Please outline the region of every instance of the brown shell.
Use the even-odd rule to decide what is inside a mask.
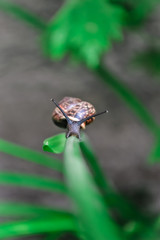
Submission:
[[[96,111],[93,105],[88,102],[82,100],[78,98],[68,97],[64,97],[59,103],[59,105],[71,120],[76,121],[78,121],[92,115],[96,113]],[[64,116],[60,110],[56,107],[52,115],[52,119],[56,125],[60,126],[58,127],[66,128],[67,126],[67,122]],[[81,124],[81,128],[85,128],[85,125],[89,124],[95,119],[93,118],[92,118]]]

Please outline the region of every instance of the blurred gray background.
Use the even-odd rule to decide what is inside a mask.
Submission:
[[[109,180],[117,189],[125,195],[131,198],[140,206],[151,211],[155,212],[160,210],[160,168],[159,163],[151,166],[147,163],[147,157],[150,152],[153,142],[153,137],[126,105],[108,88],[95,76],[81,65],[76,66],[65,60],[58,62],[52,62],[44,57],[40,48],[39,39],[40,35],[38,31],[12,17],[0,12],[0,127],[0,137],[16,143],[42,152],[42,143],[44,139],[59,133],[63,131],[51,123],[51,115],[55,105],[48,100],[53,96],[58,102],[65,96],[77,97],[90,102],[95,106],[97,111],[102,111],[107,107],[109,114],[97,118],[94,123],[87,127],[86,131],[100,161],[100,164]],[[135,69],[127,64],[136,53],[146,48],[146,43],[142,31],[137,32],[124,32],[124,38],[123,42],[115,44],[112,49],[107,55],[105,61],[111,71],[119,76],[135,93],[147,107],[156,120],[160,122],[160,115],[159,111],[160,101],[160,87],[159,79],[150,75],[142,69]],[[60,195],[26,189],[4,186],[0,186],[0,199],[6,199],[16,201],[23,201],[42,204],[52,206],[69,207],[69,202]],[[20,160],[4,154],[1,154],[0,166],[1,170],[8,170],[35,174],[50,177],[54,177],[63,178],[59,174],[44,167]],[[54,0],[15,0],[14,2],[26,7],[45,19],[49,20],[62,4],[62,1]],[[146,23],[145,30],[153,36],[158,36],[160,32],[159,15],[160,9],[156,9]]]

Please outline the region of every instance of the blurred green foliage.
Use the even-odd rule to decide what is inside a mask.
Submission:
[[[90,67],[94,67],[98,65],[101,57],[104,52],[109,49],[111,45],[111,41],[116,40],[122,40],[122,32],[121,28],[123,20],[123,9],[117,6],[114,6],[108,2],[104,0],[87,0],[83,1],[77,0],[68,0],[60,10],[56,16],[50,22],[44,34],[43,45],[46,54],[50,57],[54,59],[58,58],[58,59],[62,58],[65,54],[69,53],[75,57],[76,59],[81,60],[86,63]]]
[[[148,161],[152,163],[159,162],[160,160],[160,138],[157,138],[154,145],[148,158],[150,160]]]
[[[158,216],[151,216],[151,214],[142,212],[131,202],[123,196],[115,191],[106,179],[98,163],[98,161],[85,135],[82,135],[82,142],[74,137],[70,137],[66,142],[64,133],[46,139],[43,145],[43,150],[55,153],[60,153],[64,152],[64,165],[55,158],[48,156],[4,140],[0,139],[0,151],[22,159],[26,161],[31,161],[64,174],[65,183],[56,180],[39,176],[20,173],[8,172],[0,172],[0,184],[31,188],[44,190],[50,192],[58,192],[65,196],[69,196],[73,204],[74,208],[69,211],[63,209],[47,208],[43,206],[27,204],[28,203],[15,203],[11,201],[0,203],[0,216],[5,217],[10,217],[15,219],[0,224],[0,239],[4,239],[14,237],[20,237],[24,235],[42,234],[48,239],[58,239],[60,235],[66,232],[70,232],[79,239],[90,240],[122,240],[158,240],[160,236],[160,221]],[[102,64],[104,54],[111,49],[113,44],[117,41],[123,41],[123,31],[136,31],[137,28],[143,28],[146,20],[154,9],[158,6],[159,0],[67,0],[57,13],[48,23],[33,13],[14,3],[7,0],[0,0],[0,9],[6,13],[11,14],[40,31],[41,46],[45,54],[53,60],[58,60],[67,55],[79,62],[83,63],[92,71],[118,95],[134,112],[153,135],[155,139],[155,144],[148,159],[152,162],[156,162],[160,161],[160,131],[159,125],[147,109],[129,88],[118,77],[113,75],[107,67]],[[159,74],[159,67],[160,59],[159,48],[153,48],[139,54],[136,59],[137,63],[147,68],[154,74]]]
[[[0,239],[4,239],[14,237],[19,237],[27,235],[41,234],[48,239],[59,239],[59,236],[68,232],[80,239],[93,240],[101,239],[124,240],[138,239],[139,240],[157,240],[159,235],[160,226],[159,225],[159,217],[150,215],[146,212],[141,212],[136,206],[114,190],[110,185],[109,181],[106,180],[100,167],[97,159],[87,139],[86,135],[82,134],[80,142],[76,137],[71,137],[66,140],[64,134],[59,134],[44,141],[43,148],[47,150],[53,148],[57,149],[66,142],[64,152],[64,175],[65,185],[53,179],[45,178],[34,175],[5,172],[0,173],[0,184],[31,188],[40,189],[51,192],[59,192],[69,196],[73,204],[74,208],[69,211],[52,207],[49,208],[44,206],[30,204],[23,202],[16,203],[11,201],[0,201],[0,216],[14,219],[0,224]],[[12,149],[14,154],[17,150],[18,146],[13,144]],[[54,141],[54,137],[56,140],[58,136],[58,141]],[[12,151],[7,153],[12,155]],[[25,159],[30,161],[30,157]],[[47,143],[47,148],[44,147]],[[41,158],[39,163],[41,165]]]
[[[117,4],[124,8],[126,11],[125,25],[130,28],[135,28],[140,27],[144,24],[148,17],[157,6],[159,4],[159,0],[140,0],[142,1],[136,0],[110,0],[108,1],[114,4]]]
[[[52,169],[56,169],[56,170],[61,172],[62,170],[62,165],[58,160],[54,158],[43,154],[34,150],[29,149],[25,147],[6,141],[2,139],[0,139],[0,152],[6,153],[7,154],[11,154],[12,156],[20,158],[24,160],[33,162]]]
[[[158,76],[159,78],[160,72],[160,49],[157,47],[150,47],[145,51],[141,52],[135,56],[135,58],[133,60],[133,65],[137,67],[141,67],[146,70],[146,72],[150,74],[152,76]]]

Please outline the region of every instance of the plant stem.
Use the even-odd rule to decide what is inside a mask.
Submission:
[[[95,70],[94,72],[99,76],[100,76],[101,80],[110,86],[115,93],[123,100],[125,101],[125,102],[134,112],[141,120],[146,126],[153,134],[154,136],[158,137],[160,133],[159,126],[154,119],[147,109],[135,95],[135,94],[116,77],[107,70],[103,65],[99,65]]]
[[[34,27],[40,30],[44,30],[46,28],[46,24],[44,20],[34,14],[33,14],[29,11],[28,11],[22,7],[6,0],[0,0],[0,10],[1,10],[8,13],[13,15],[19,19],[20,19],[30,24]]]

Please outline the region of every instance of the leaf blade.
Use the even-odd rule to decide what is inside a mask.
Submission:
[[[103,240],[110,239],[119,240],[126,239],[121,234],[118,227],[114,221],[111,218],[108,213],[108,207],[104,203],[102,197],[98,191],[90,174],[87,169],[82,157],[81,157],[77,139],[75,137],[71,137],[67,139],[67,141],[64,156],[64,161],[65,169],[64,173],[66,181],[67,187],[76,210],[75,213],[80,221],[83,228],[88,239],[92,240],[96,240],[98,239]],[[74,172],[73,169],[73,164],[74,166]]]
[[[53,179],[48,178],[44,178],[40,176],[34,175],[30,175],[17,173],[9,172],[0,172],[0,184],[9,185],[15,186],[24,187],[43,190],[53,192],[67,193],[64,185],[62,182],[53,180]]]
[[[0,216],[7,217],[5,216],[20,217],[26,217],[48,215],[53,216],[63,215],[67,216],[72,214],[69,211],[57,209],[56,207],[56,209],[49,207],[39,205],[35,204],[30,204],[22,202],[4,202],[0,201]]]
[[[24,159],[24,160],[33,162],[58,171],[62,172],[62,165],[60,161],[37,151],[18,145],[2,139],[0,139],[0,152],[2,152],[10,155],[13,156]]]
[[[54,232],[75,231],[75,224],[73,218],[70,216],[64,216],[58,217],[51,218],[35,219],[30,220],[13,222],[2,224],[0,224],[0,239],[2,239],[12,237],[18,237],[28,235],[47,233]]]

